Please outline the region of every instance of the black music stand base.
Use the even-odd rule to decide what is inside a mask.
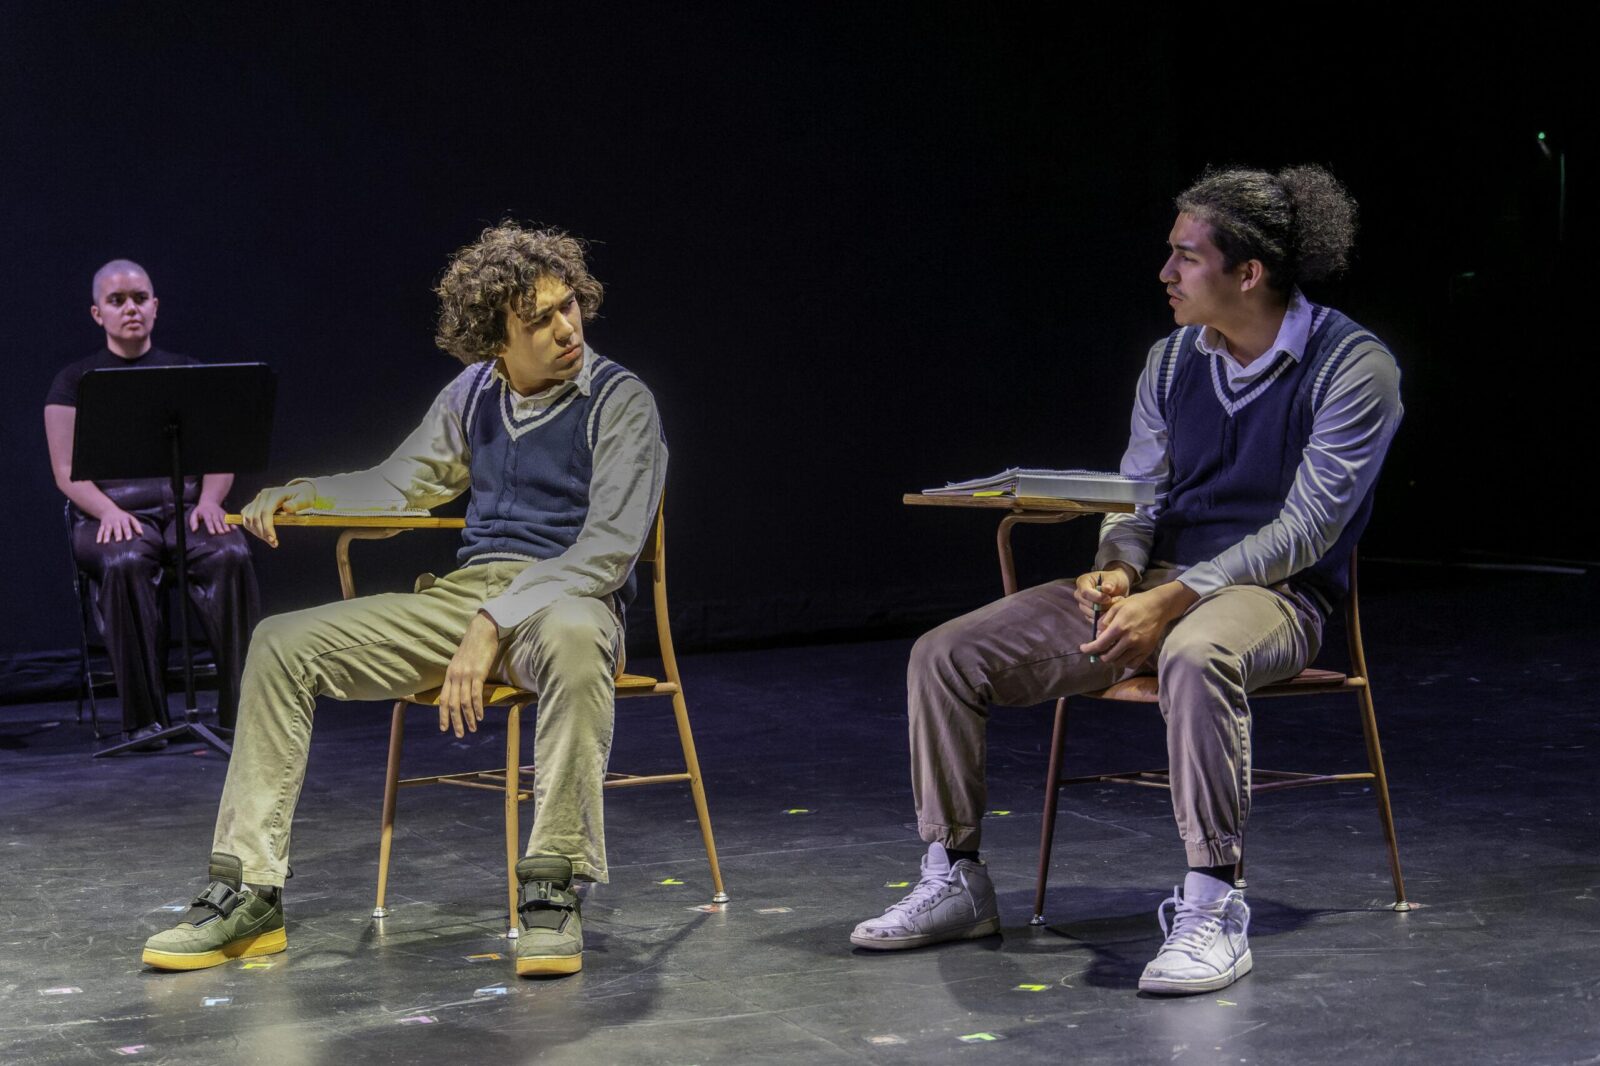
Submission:
[[[200,721],[198,709],[191,707],[186,708],[184,720],[166,726],[158,732],[133,741],[126,741],[94,752],[92,758],[106,757],[144,746],[152,741],[163,739],[170,741],[191,737],[210,746],[226,757],[231,756],[231,746],[211,728]]]

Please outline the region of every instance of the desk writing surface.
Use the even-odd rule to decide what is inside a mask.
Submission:
[[[456,517],[356,515],[310,515],[278,514],[273,516],[274,527],[290,527],[294,526],[336,528],[421,529],[464,529],[464,519]],[[243,525],[242,516],[228,513],[224,518],[229,525]]]
[[[1133,504],[1114,502],[1086,502],[1055,498],[998,496],[978,497],[967,495],[927,495],[920,493],[906,493],[901,500],[906,505],[962,508],[1016,512],[1062,512],[1086,514],[1097,513],[1131,513],[1135,509]]]

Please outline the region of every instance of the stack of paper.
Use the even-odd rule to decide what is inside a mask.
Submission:
[[[1156,501],[1157,483],[1155,479],[1126,477],[1118,473],[1077,469],[1053,470],[1012,468],[998,474],[924,490],[923,495],[998,495],[1078,500],[1088,502],[1107,502],[1151,505]]]

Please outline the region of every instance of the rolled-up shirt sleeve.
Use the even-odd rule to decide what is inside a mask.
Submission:
[[[1120,473],[1129,477],[1157,479],[1156,502],[1151,505],[1138,505],[1133,512],[1108,514],[1102,522],[1095,568],[1102,570],[1117,562],[1125,563],[1142,575],[1148,565],[1157,521],[1166,499],[1170,482],[1167,423],[1160,410],[1156,395],[1156,383],[1167,342],[1163,340],[1152,347],[1137,384],[1128,444],[1119,467]]]
[[[605,597],[624,584],[649,537],[663,489],[668,455],[654,398],[640,381],[629,378],[614,389],[600,412],[593,462],[588,513],[576,541],[563,554],[528,564],[503,594],[485,603],[483,610],[494,620],[503,638],[534,613],[565,597]]]
[[[1275,585],[1318,561],[1339,538],[1377,478],[1384,457],[1403,416],[1399,369],[1391,354],[1379,344],[1369,343],[1353,351],[1330,380],[1324,400],[1314,414],[1312,431],[1283,507],[1274,520],[1209,560],[1189,568],[1177,579],[1201,596],[1233,584]]]
[[[479,373],[471,366],[440,391],[420,423],[383,463],[367,470],[294,480],[313,484],[317,507],[326,509],[388,511],[434,508],[457,497],[470,486],[470,450],[465,436],[463,416]]]

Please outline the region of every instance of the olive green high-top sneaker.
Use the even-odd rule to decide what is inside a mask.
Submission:
[[[518,914],[519,933],[516,950],[516,971],[519,976],[566,975],[581,971],[583,946],[579,897],[572,889],[572,863],[563,856],[542,855],[522,858],[517,864],[516,874],[520,884]]]
[[[281,896],[275,892],[269,900],[243,884],[242,862],[234,856],[219,852],[211,854],[209,869],[210,882],[175,927],[149,937],[141,958],[146,965],[165,970],[193,970],[219,965],[233,958],[260,956],[284,951],[286,945]]]

